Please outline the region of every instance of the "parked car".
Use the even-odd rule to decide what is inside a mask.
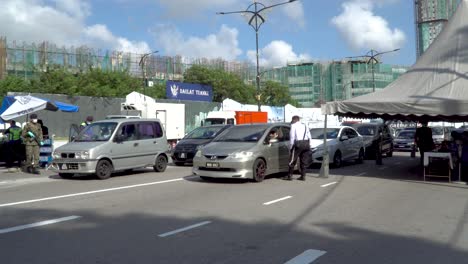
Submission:
[[[379,141],[381,137],[382,144],[381,151],[382,149],[382,154],[386,154],[387,157],[392,157],[393,153],[393,138],[389,128],[386,124],[380,123],[362,123],[351,126],[356,129],[359,134],[363,136],[365,147],[365,156],[369,158],[375,158],[377,151],[379,147]]]
[[[186,163],[192,163],[195,155],[198,149],[211,142],[216,136],[220,134],[226,129],[233,125],[213,125],[211,126],[207,126],[199,127],[193,130],[189,133],[182,139],[179,141],[172,152],[172,159],[175,165],[180,166]]]
[[[365,155],[365,147],[363,138],[354,128],[346,126],[336,127],[327,128],[327,145],[331,163],[337,168],[342,166],[343,161],[354,160],[358,163],[362,163]],[[311,140],[312,159],[313,163],[321,163],[323,159],[323,153],[324,149],[323,144],[324,132],[324,128],[314,128],[310,130],[312,139]]]
[[[141,116],[137,116],[123,115],[107,115],[105,119],[141,119]]]
[[[265,124],[249,124],[233,126],[227,129],[210,143],[204,147],[198,150],[193,160],[193,174],[199,176],[203,179],[208,180],[211,178],[227,178],[252,179],[257,182],[261,182],[268,175],[288,171],[289,151],[289,138],[290,124],[284,123],[267,123]],[[269,134],[271,130],[276,130],[278,137],[274,139],[269,139]]]
[[[53,153],[53,157],[51,170],[58,172],[61,177],[65,178],[69,178],[77,174],[95,174],[100,179],[108,179],[115,171],[129,170],[143,167],[152,166],[156,172],[162,172],[166,169],[168,158],[166,154],[167,146],[167,141],[163,127],[159,120],[155,119],[109,119],[95,122],[83,129],[74,139],[74,141],[57,148]]]
[[[405,129],[401,131],[400,132],[394,140],[394,150],[397,151],[411,151],[415,145],[414,144],[415,133],[416,133],[415,129]]]
[[[436,147],[442,145],[440,144],[444,141],[450,141],[451,139],[451,132],[456,129],[453,127],[447,127],[437,126],[435,127],[431,127],[433,140]]]

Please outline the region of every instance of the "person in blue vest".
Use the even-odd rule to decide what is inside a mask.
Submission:
[[[22,129],[18,126],[17,126],[15,121],[11,119],[10,123],[10,127],[5,131],[5,135],[7,136],[7,148],[6,148],[8,152],[6,156],[6,164],[8,168],[14,167],[13,166],[14,162],[18,162],[18,167],[21,167],[21,163],[22,157],[24,155],[21,155],[22,149],[22,142],[21,137]]]

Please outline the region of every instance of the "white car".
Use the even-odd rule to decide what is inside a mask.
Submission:
[[[343,161],[354,160],[358,163],[362,163],[364,158],[365,151],[365,147],[363,138],[354,128],[346,126],[339,127],[335,127],[327,128],[327,145],[329,153],[330,161],[335,168],[341,167]],[[324,146],[323,148],[324,128],[314,128],[310,130],[312,138],[310,142],[312,154],[312,159],[313,163],[321,163],[323,158]]]

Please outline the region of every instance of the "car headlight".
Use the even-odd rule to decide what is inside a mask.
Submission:
[[[80,152],[76,152],[75,154],[75,158],[78,159],[89,159],[89,152],[87,151],[84,151]]]
[[[202,155],[201,150],[198,150],[195,155],[195,157],[202,157]]]
[[[244,158],[251,157],[253,154],[253,152],[241,151],[243,152],[238,152],[233,154],[233,157],[236,158]]]
[[[61,157],[61,153],[56,151],[54,151],[52,155],[54,159],[62,158]]]

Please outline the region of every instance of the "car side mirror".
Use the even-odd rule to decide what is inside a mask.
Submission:
[[[347,140],[350,138],[348,136],[344,135],[342,136],[341,136],[340,140],[343,141]]]
[[[125,137],[123,136],[125,135],[116,135],[114,140],[116,143],[120,143],[123,142]]]
[[[72,136],[70,140],[72,142],[74,142],[76,138],[75,136]]]

